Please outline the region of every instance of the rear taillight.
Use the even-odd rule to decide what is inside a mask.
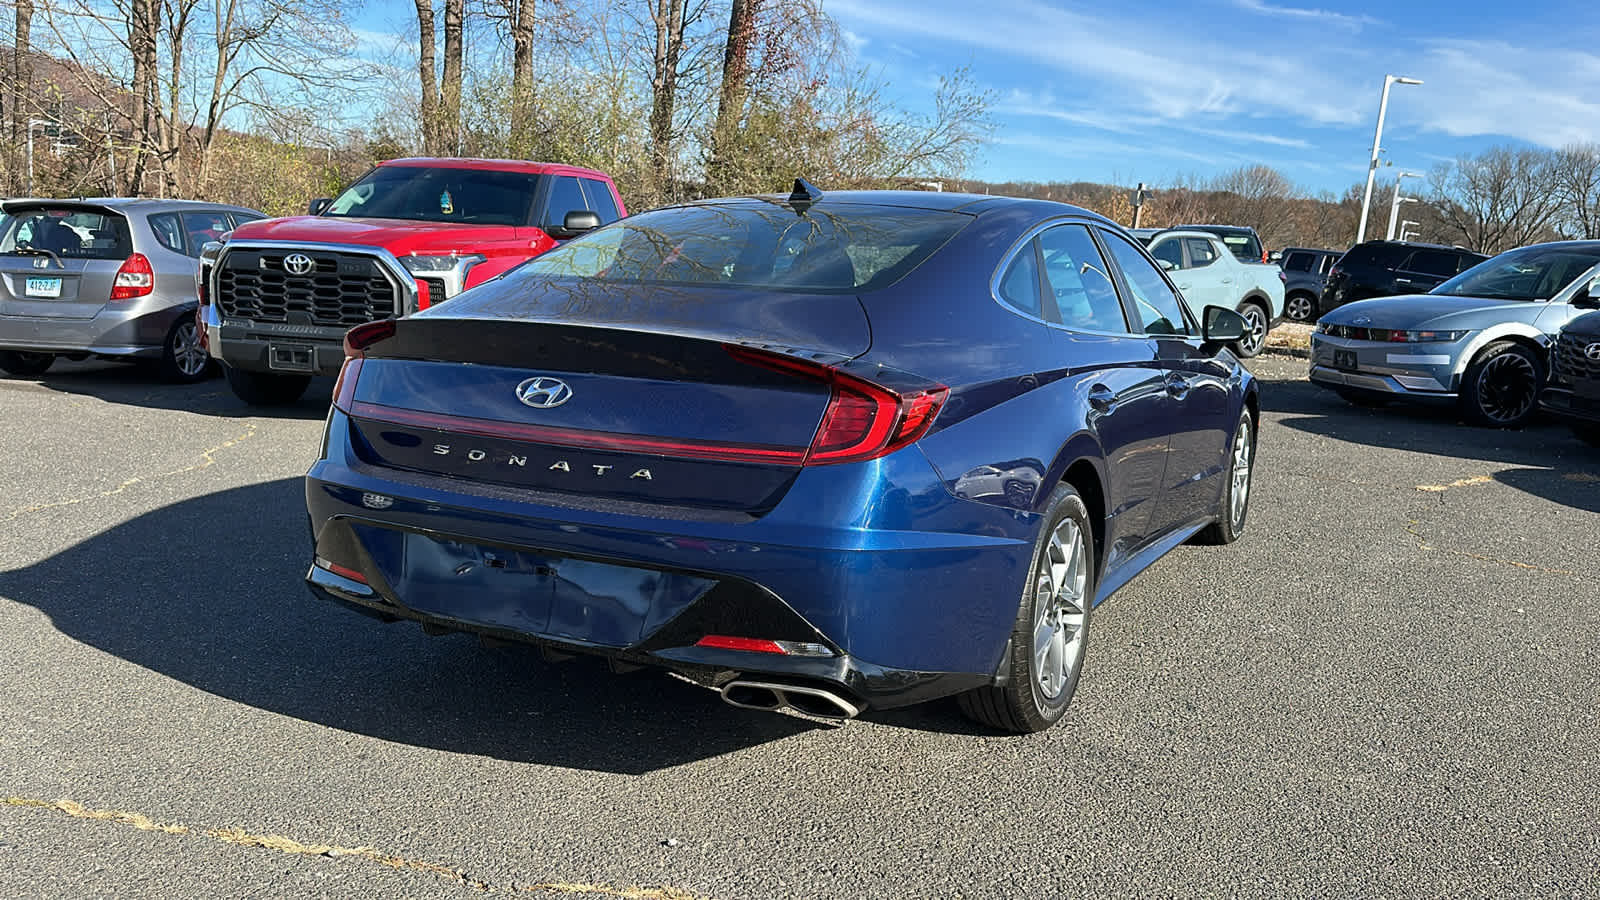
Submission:
[[[740,361],[769,370],[827,384],[831,390],[829,402],[802,464],[817,465],[863,461],[882,457],[920,439],[928,431],[949,393],[947,386],[935,384],[897,391],[828,365],[737,345],[724,345],[728,353]]]
[[[832,656],[833,652],[824,645],[817,643],[762,639],[722,635],[708,635],[696,641],[696,646],[740,651],[784,655],[817,657]]]
[[[346,333],[343,344],[346,360],[341,368],[333,392],[333,405],[346,412],[351,411],[360,370],[365,356],[365,350],[373,345],[394,335],[397,326],[394,319],[384,319],[355,326]]]
[[[133,253],[123,263],[116,273],[110,297],[113,302],[133,299],[151,294],[154,289],[154,281],[153,270],[148,258],[140,253]]]

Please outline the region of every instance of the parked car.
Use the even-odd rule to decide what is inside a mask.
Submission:
[[[1541,395],[1541,404],[1543,408],[1567,420],[1576,436],[1593,445],[1600,446],[1600,313],[1593,312],[1573,318],[1561,331],[1552,349],[1549,383]],[[1574,298],[1573,305],[1585,309],[1600,309],[1600,281],[1591,283],[1584,296]]]
[[[202,257],[200,279],[205,287],[201,317],[209,350],[222,364],[231,390],[246,403],[269,405],[293,402],[303,394],[313,375],[337,373],[342,362],[342,337],[349,326],[410,313],[450,299],[591,228],[614,221],[627,212],[610,177],[601,172],[558,164],[482,159],[405,159],[383,162],[335,198],[311,201],[310,215],[259,222],[239,229]]]
[[[958,693],[967,714],[1000,730],[1040,731],[1061,717],[1079,680],[1093,608],[1170,549],[1192,539],[1230,543],[1245,528],[1258,422],[1257,383],[1228,348],[1245,326],[1233,310],[1214,306],[1196,317],[1150,256],[1109,219],[1055,202],[944,193],[819,191],[801,181],[789,196],[713,200],[653,210],[594,231],[438,308],[351,329],[323,449],[305,484],[315,553],[307,578],[314,592],[384,619],[479,632],[680,671],[742,707],[789,708],[833,719]]]
[[[14,376],[32,377],[44,374],[58,357],[152,362],[164,378],[180,382],[197,381],[209,374],[209,359],[200,341],[193,317],[197,302],[194,269],[201,245],[263,214],[241,207],[189,201],[116,198],[63,200],[11,199],[0,204],[5,216],[0,222],[0,369]]]
[[[1207,232],[1191,230],[1163,230],[1145,240],[1147,247],[1191,303],[1201,307],[1215,305],[1236,309],[1247,322],[1246,337],[1234,348],[1239,355],[1247,359],[1257,355],[1264,349],[1267,332],[1284,316],[1285,274],[1277,265],[1241,261],[1230,253],[1219,238]]]
[[[1286,277],[1284,310],[1286,318],[1298,322],[1314,321],[1321,314],[1320,301],[1327,280],[1328,272],[1343,254],[1338,251],[1308,248],[1290,247],[1283,250],[1279,256],[1278,262]]]
[[[1537,398],[1546,380],[1548,349],[1556,333],[1581,312],[1600,272],[1600,241],[1574,241],[1533,245],[1503,253],[1450,279],[1427,294],[1365,300],[1339,307],[1321,317],[1312,339],[1311,382],[1332,389],[1354,404],[1379,405],[1399,398],[1455,401],[1466,420],[1489,427],[1518,427],[1535,414]]]
[[[1489,257],[1463,248],[1401,241],[1373,240],[1354,246],[1337,261],[1329,272],[1319,306],[1319,315],[1348,303],[1370,298],[1424,293]]]

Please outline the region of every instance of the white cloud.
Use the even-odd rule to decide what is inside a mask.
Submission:
[[[1547,147],[1559,147],[1569,143],[1600,141],[1600,56],[1590,52],[1519,46],[1497,41],[1441,40],[1430,42],[1414,67],[1414,74],[1424,80],[1423,86],[1403,88],[1409,92],[1401,121],[1414,121],[1419,127],[1453,136],[1503,135]]]
[[[1234,0],[1234,5],[1243,10],[1269,16],[1294,19],[1322,26],[1329,25],[1356,31],[1365,26],[1381,24],[1378,19],[1365,15],[1354,15],[1316,8],[1307,8],[1276,5],[1259,0]]]

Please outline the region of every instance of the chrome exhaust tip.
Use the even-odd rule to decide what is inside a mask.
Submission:
[[[721,698],[732,706],[768,711],[790,710],[807,716],[833,721],[842,721],[854,718],[860,714],[861,708],[837,694],[824,688],[781,683],[734,680],[721,689]]]

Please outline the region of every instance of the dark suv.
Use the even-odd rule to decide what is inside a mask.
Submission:
[[[1294,321],[1312,321],[1320,315],[1320,299],[1330,270],[1342,255],[1340,251],[1291,247],[1282,251],[1279,263],[1285,275],[1285,317]]]
[[[1441,245],[1398,241],[1375,240],[1356,245],[1341,257],[1329,273],[1318,311],[1319,315],[1344,304],[1373,297],[1425,293],[1457,274],[1487,259],[1485,255],[1461,248]]]
[[[1540,398],[1544,408],[1567,419],[1576,435],[1592,445],[1600,446],[1600,311],[1573,319],[1564,327],[1552,348],[1548,384]],[[1592,292],[1587,304],[1592,307],[1600,303]]]
[[[1258,234],[1253,227],[1224,225],[1177,225],[1163,230],[1179,230],[1200,231],[1216,235],[1236,258],[1244,262],[1263,263],[1269,261]]]

